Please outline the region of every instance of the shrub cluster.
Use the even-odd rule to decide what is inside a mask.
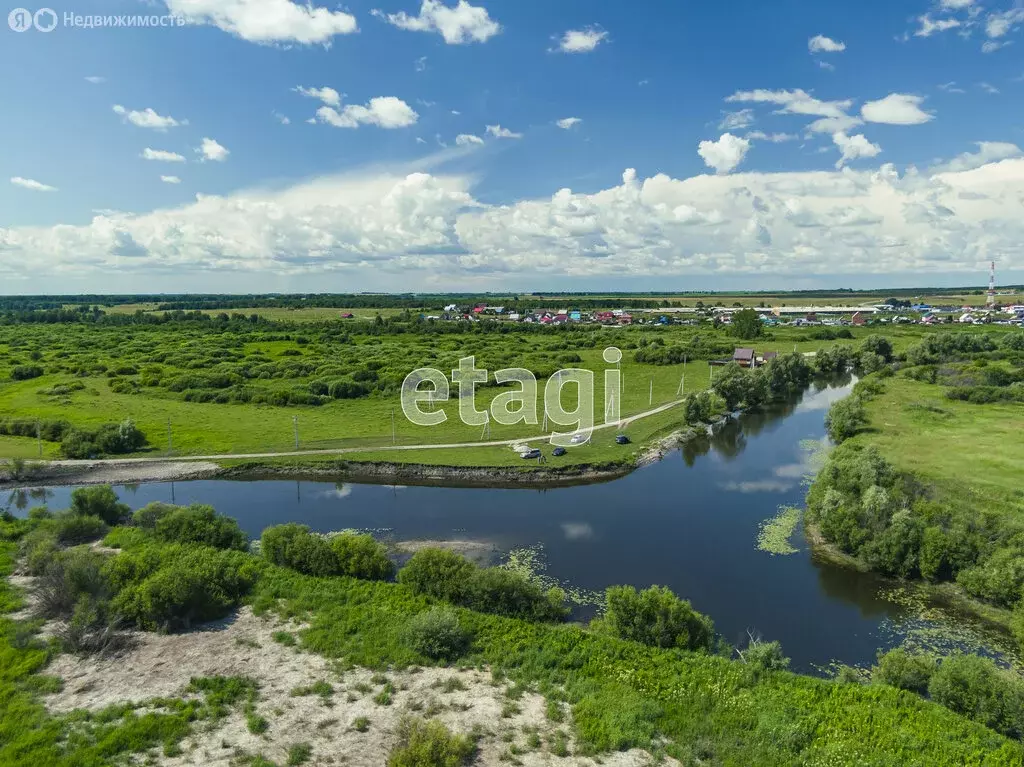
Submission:
[[[879,662],[872,670],[872,681],[922,694],[957,713],[1010,737],[1019,738],[1024,734],[1024,681],[1016,673],[1000,670],[992,660],[975,655],[957,654],[938,660],[928,656],[910,654],[902,649],[895,649],[879,656]]]
[[[155,523],[155,534],[158,539],[169,542],[198,544],[220,549],[246,550],[248,546],[248,538],[234,519],[217,514],[211,505],[193,505],[188,507],[174,508],[159,516]]]
[[[616,586],[608,589],[606,594],[607,604],[606,614],[599,624],[601,628],[620,638],[659,648],[679,648],[689,650],[710,650],[714,641],[714,628],[711,619],[693,609],[689,601],[678,598],[669,588],[654,586],[639,592],[633,586]]]
[[[436,660],[450,660],[461,656],[468,649],[472,636],[460,623],[456,611],[447,607],[434,607],[413,617],[409,622],[405,631],[405,640],[410,648],[420,654]]]
[[[64,434],[61,443],[61,450],[66,457],[76,459],[85,459],[98,457],[104,455],[112,455],[132,453],[137,451],[146,444],[146,437],[130,419],[118,424],[106,424],[95,430],[72,428]]]
[[[294,523],[265,528],[261,537],[261,552],[266,559],[275,564],[291,568],[308,575],[323,577],[341,575],[370,580],[388,580],[394,573],[394,564],[388,557],[385,547],[368,535],[342,533],[328,539],[311,532],[308,526]]]
[[[503,568],[480,568],[460,555],[443,549],[428,548],[417,552],[398,573],[399,582],[410,587],[414,591],[482,612],[540,621],[561,621],[568,615],[564,605],[565,595],[561,589],[551,588],[546,591],[534,580],[523,573]]]

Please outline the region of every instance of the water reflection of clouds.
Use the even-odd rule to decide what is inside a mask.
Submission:
[[[321,495],[321,497],[326,498],[343,499],[351,495],[353,491],[353,486],[346,484],[340,484],[342,485],[337,485],[332,489],[324,491]]]
[[[586,540],[590,539],[594,537],[594,531],[590,523],[567,522],[569,523],[562,523],[561,526],[565,535],[566,539],[571,541]]]
[[[795,483],[782,481],[777,479],[763,479],[765,480],[742,481],[732,481],[718,484],[722,490],[733,492],[748,493],[770,493],[774,492],[779,493],[786,492],[794,487]]]
[[[779,466],[773,469],[773,473],[776,477],[794,479],[800,479],[808,473],[808,466],[803,463],[792,463]]]
[[[795,412],[820,411],[826,410],[835,402],[845,398],[849,393],[849,389],[845,387],[838,387],[836,388],[826,388],[820,391],[806,394],[796,407]]]

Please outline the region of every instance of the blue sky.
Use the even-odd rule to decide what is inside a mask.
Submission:
[[[4,112],[0,130],[0,292],[152,291],[682,289],[981,283],[987,260],[997,259],[1002,280],[1024,280],[1024,6],[1011,0],[916,0],[905,2],[639,3],[374,0],[312,9],[284,0],[116,0],[52,7],[62,21],[52,32],[0,30]],[[155,28],[73,28],[62,24],[65,14],[84,16],[182,15],[189,23]]]

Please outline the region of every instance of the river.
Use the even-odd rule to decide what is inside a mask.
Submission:
[[[877,649],[900,643],[908,630],[920,629],[921,623],[900,600],[891,601],[880,595],[892,585],[880,578],[831,564],[813,557],[799,527],[793,538],[797,553],[774,556],[757,548],[759,527],[783,505],[801,505],[813,456],[824,444],[823,417],[830,403],[849,393],[850,384],[813,388],[797,401],[765,413],[743,415],[720,426],[711,438],[699,440],[625,477],[605,483],[544,490],[384,486],[303,481],[191,481],[115,488],[123,500],[136,509],[152,501],[209,504],[233,518],[253,537],[268,525],[298,520],[321,532],[357,527],[389,540],[454,539],[487,542],[501,552],[528,549],[548,577],[580,591],[597,592],[612,584],[667,585],[713,619],[717,630],[729,641],[743,646],[749,630],[781,643],[795,670],[818,673],[834,662],[865,666],[874,661]],[[72,486],[35,491],[36,499],[23,499],[21,507],[44,502],[52,508],[67,508]],[[579,606],[576,617],[586,617],[594,608]]]

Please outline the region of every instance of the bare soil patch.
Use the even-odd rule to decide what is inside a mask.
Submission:
[[[570,712],[563,705],[564,723],[549,721],[545,699],[537,693],[524,693],[515,700],[507,694],[508,682],[496,682],[488,671],[427,668],[378,673],[359,668],[345,668],[320,656],[275,642],[274,632],[298,633],[302,626],[254,616],[248,607],[230,618],[187,633],[171,635],[136,633],[132,649],[110,658],[61,655],[53,660],[46,672],[64,678],[64,689],[44,699],[54,713],[84,708],[94,711],[115,703],[140,702],[159,696],[181,696],[193,676],[249,676],[261,685],[255,713],[269,721],[269,728],[261,735],[251,733],[241,710],[215,724],[199,723],[194,734],[182,743],[183,753],[170,758],[156,751],[149,755],[153,763],[174,767],[193,765],[228,767],[246,756],[260,754],[279,765],[287,764],[289,748],[307,743],[313,752],[307,764],[379,767],[397,742],[396,732],[402,716],[430,717],[442,722],[455,733],[481,733],[475,765],[594,765],[595,759],[575,755]],[[609,767],[633,767],[654,763],[650,754],[638,750],[600,756],[600,763]],[[329,695],[309,691],[316,682],[327,682],[333,691]],[[569,755],[559,756],[560,746],[564,741]]]

